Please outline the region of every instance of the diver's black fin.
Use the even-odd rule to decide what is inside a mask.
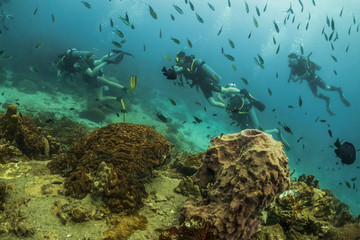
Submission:
[[[164,66],[162,69],[162,72],[166,72],[166,68]]]
[[[258,100],[253,97],[249,94],[250,97],[248,98],[251,104],[255,107],[261,112],[263,112],[265,109],[265,105]]]
[[[341,145],[341,144],[338,138],[337,137],[336,143],[335,141],[334,145],[339,148]]]

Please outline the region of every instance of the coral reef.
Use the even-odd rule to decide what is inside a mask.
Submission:
[[[2,141],[6,141],[17,148],[25,155],[30,158],[47,158],[50,154],[55,153],[59,148],[54,146],[57,146],[56,141],[50,136],[44,136],[33,121],[29,117],[23,116],[17,112],[17,105],[9,105],[6,113],[0,115],[0,138]],[[13,152],[15,151],[9,150]]]
[[[305,176],[307,175],[303,174],[299,176],[298,181],[306,183],[309,186],[311,186],[315,188],[319,188],[319,181],[317,178],[315,181],[315,176],[311,174],[312,175]]]
[[[66,194],[76,198],[83,198],[89,193],[91,188],[98,179],[95,174],[103,161],[110,170],[107,181],[102,181],[104,191],[98,193],[111,210],[117,212],[126,211],[132,211],[142,206],[142,199],[147,196],[144,186],[141,180],[147,178],[151,173],[154,167],[164,162],[169,157],[172,146],[162,135],[148,126],[128,123],[116,123],[101,128],[91,133],[75,143],[67,153],[59,155],[47,165],[53,173],[60,173],[64,170],[70,168],[72,171],[65,184],[67,189]]]
[[[283,192],[288,188],[290,183],[289,174],[288,160],[282,148],[282,144],[274,140],[270,135],[257,130],[252,130],[248,129],[239,133],[226,135],[212,140],[212,144],[206,152],[201,166],[199,170],[195,175],[194,182],[198,184],[201,188],[206,189],[203,201],[199,202],[190,196],[181,212],[180,222],[186,224],[193,219],[201,219],[208,223],[217,230],[219,238],[228,240],[235,239],[247,239],[258,230],[259,220],[255,213],[264,209],[273,199],[275,194]]]
[[[112,226],[112,227],[104,232],[103,237],[104,240],[109,240],[128,239],[132,235],[134,231],[139,230],[144,230],[146,227],[148,222],[147,221],[146,217],[142,216],[137,213],[134,213],[134,214],[126,216],[118,215],[113,215],[107,222],[108,225]]]
[[[336,199],[332,193],[328,190],[321,190],[310,184],[309,185],[303,181],[291,182],[290,189],[276,197],[267,210],[267,217],[265,226],[272,226],[278,224],[280,225],[287,239],[291,240],[306,239],[356,239],[349,236],[360,236],[360,232],[359,223],[355,224],[354,218],[348,211],[348,206]],[[251,239],[268,239],[257,236]],[[303,175],[302,179],[309,179]],[[357,231],[354,226],[357,225]],[[310,179],[314,179],[311,175]],[[340,235],[348,237],[340,237]]]

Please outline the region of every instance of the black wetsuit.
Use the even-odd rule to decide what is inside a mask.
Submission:
[[[186,79],[188,79],[192,80],[192,84],[188,84],[192,87],[194,86],[199,87],[202,91],[206,99],[207,99],[213,96],[212,92],[219,92],[219,94],[221,90],[221,86],[217,83],[217,80],[213,78],[208,76],[204,70],[203,71],[202,66],[205,62],[198,64],[195,62],[195,58],[191,57],[186,57],[185,62],[181,67],[183,67],[183,69],[182,73]]]
[[[306,61],[306,60],[302,58],[298,60],[298,64],[297,65],[292,67],[291,71],[291,75],[292,74],[300,76],[306,73],[307,71],[310,74],[306,79],[311,90],[316,97],[318,95],[317,88],[318,87],[324,89],[326,88],[326,84],[315,72],[315,70],[319,70],[320,68],[318,65],[311,61]]]
[[[249,118],[248,112],[251,108],[252,106],[246,99],[242,94],[236,94],[236,95],[229,98],[228,107],[231,120],[232,119],[237,122],[237,126],[238,125],[243,129],[245,129],[254,126],[251,126],[251,122]]]
[[[85,73],[88,68],[93,69],[95,68],[94,60],[85,59],[82,57],[80,57],[80,59],[78,62],[80,66],[80,72],[82,72],[84,81],[88,83],[90,87],[96,88],[101,87],[101,85],[98,80],[99,75],[100,76],[103,76],[103,71],[101,70],[94,76],[92,77]]]

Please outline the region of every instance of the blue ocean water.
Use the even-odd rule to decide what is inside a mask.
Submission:
[[[0,10],[15,16],[5,20],[8,31],[0,25],[0,50],[9,55],[9,59],[0,58],[0,66],[14,72],[35,76],[28,68],[32,65],[38,69],[37,77],[49,82],[56,81],[56,70],[51,65],[57,56],[70,48],[93,51],[99,58],[114,48],[112,41],[121,41],[113,31],[118,28],[123,32],[127,41],[122,50],[132,53],[135,57],[127,57],[118,65],[106,66],[105,73],[116,77],[124,85],[133,73],[140,79],[137,93],[142,100],[140,104],[151,109],[157,109],[181,124],[187,119],[185,136],[200,146],[197,150],[205,150],[209,142],[208,133],[213,136],[240,131],[238,127],[229,125],[231,121],[222,109],[215,109],[208,104],[202,94],[193,88],[180,89],[164,78],[161,72],[163,66],[169,67],[174,64],[176,53],[182,49],[201,58],[222,77],[221,85],[234,82],[240,88],[245,88],[266,105],[266,111],[257,113],[262,129],[278,128],[280,122],[290,127],[293,133],[282,132],[293,148],[288,153],[291,168],[296,169],[295,178],[303,173],[315,175],[320,181],[321,188],[329,188],[343,201],[349,205],[353,214],[360,214],[359,200],[360,170],[359,156],[353,165],[342,165],[334,152],[333,144],[337,138],[353,143],[356,149],[360,149],[360,102],[358,93],[360,89],[359,44],[360,3],[356,1],[314,0],[302,0],[303,12],[299,0],[268,1],[264,0],[248,1],[249,13],[245,10],[245,2],[232,0],[230,8],[226,0],[209,1],[216,10],[211,10],[206,1],[193,0],[194,11],[182,0],[169,1],[165,0],[132,1],[128,0],[97,1],[89,0],[90,10],[79,0],[35,0],[29,1],[11,0],[1,5]],[[341,102],[338,93],[319,91],[331,98],[331,109],[337,115],[331,116],[327,113],[324,101],[313,96],[306,82],[288,83],[289,71],[287,57],[290,52],[300,53],[300,44],[304,50],[304,55],[312,54],[310,59],[322,66],[318,73],[327,84],[341,87],[351,106],[347,107]],[[327,17],[334,20],[338,40],[332,42],[334,51],[322,33],[322,28],[329,37],[332,31],[325,21]],[[126,26],[118,17],[127,14],[135,29]],[[253,58],[260,54],[264,60],[264,70],[256,65]],[[229,61],[221,52],[222,47],[226,53],[236,57],[234,62]],[[204,121],[202,125],[192,123],[194,114]],[[157,19],[152,18],[149,12],[150,5],[157,14]],[[290,5],[294,12],[284,24]],[[177,102],[177,106],[172,106],[168,100],[169,96]],[[181,8],[185,13],[179,14],[172,4]],[[200,15],[205,23],[199,23],[195,13]],[[240,78],[245,77],[250,83],[247,87]],[[170,37],[179,39],[181,43],[176,45]],[[234,50],[229,44],[229,38],[236,44]],[[276,32],[273,21],[277,22],[280,32]],[[298,106],[299,95],[303,101],[303,106]],[[192,42],[192,49],[187,45],[187,38]],[[39,42],[43,43],[41,48],[34,48]],[[113,29],[109,22],[110,17],[114,23]],[[332,130],[333,137],[329,136],[328,129]],[[352,184],[350,188],[345,185],[346,181]],[[256,5],[260,11],[260,17],[256,12]],[[331,54],[337,58],[337,63],[332,59]],[[212,113],[217,113],[219,117],[213,118]],[[273,92],[271,97],[268,92],[268,87]],[[327,122],[315,121],[317,117]],[[233,70],[232,64],[236,64],[236,71]],[[254,23],[254,17],[258,23],[258,28]],[[280,44],[280,52],[275,53]],[[173,22],[170,13],[176,18]],[[221,27],[223,32],[217,36]],[[202,106],[198,106],[195,102],[200,102]],[[98,31],[101,23],[102,32]],[[166,59],[171,56],[171,63]],[[50,17],[53,13],[55,21]],[[273,44],[273,36],[277,43]],[[79,87],[78,92],[84,91]]]

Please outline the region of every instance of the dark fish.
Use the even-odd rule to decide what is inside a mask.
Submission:
[[[356,24],[356,21],[354,13],[353,14],[353,23]]]
[[[287,13],[295,14],[294,13],[294,12],[292,8],[292,4],[290,1],[290,6],[288,10],[287,9]]]
[[[161,40],[162,37],[162,32],[160,28],[160,31],[159,36]]]
[[[110,17],[109,22],[110,20],[110,26],[113,27],[114,26],[113,21]]]
[[[301,0],[298,0],[300,5],[301,5],[301,12],[303,12],[304,8],[303,4]]]
[[[260,17],[260,11],[258,7],[256,5],[256,12],[259,17]]]
[[[262,57],[258,54],[257,54],[260,64],[264,64],[264,61]]]
[[[230,0],[228,0],[228,7],[231,7],[231,3]]]
[[[188,45],[191,49],[192,47],[192,43],[188,38],[187,40]]]
[[[309,11],[308,15],[309,13],[308,18],[308,22],[311,18],[311,13]]]
[[[334,30],[330,35],[328,39],[328,41],[331,41],[334,33]]]
[[[271,112],[275,112],[276,110],[276,108],[275,108],[271,110],[273,111]]]
[[[278,54],[280,50],[280,45],[279,43],[277,50],[276,49],[276,54]]]
[[[52,13],[51,15],[52,20],[53,24],[55,21],[55,17]]]
[[[252,34],[252,32],[250,32],[248,36],[248,39],[250,39]]]
[[[221,53],[224,54],[224,48],[222,46],[221,51]]]
[[[41,48],[42,44],[42,42],[41,42],[37,44],[36,44],[35,48]]]
[[[235,46],[234,42],[230,39],[228,39],[229,43],[232,48],[235,48]]]
[[[146,50],[146,46],[147,45],[143,44],[143,49],[144,53]]]
[[[183,14],[184,13],[182,9],[176,5],[174,3],[173,6],[178,13]]]
[[[38,7],[34,10],[33,15],[37,15],[36,14],[38,10]]]
[[[332,43],[330,44],[333,51],[334,51],[334,47]]]
[[[291,133],[289,134],[293,134],[292,130],[286,125],[285,124],[281,124],[279,121],[278,124],[282,126],[286,132]]]
[[[122,48],[122,46],[119,42],[113,41],[112,40],[112,44],[117,47],[120,48]]]
[[[263,9],[263,12],[265,12],[267,8],[267,4],[269,3],[266,3]]]
[[[304,55],[304,50],[302,45],[300,43],[300,51],[301,55]]]
[[[326,22],[328,26],[329,28],[330,26],[330,20],[328,16],[326,14]]]
[[[212,116],[217,116],[217,114],[212,114]]]
[[[332,59],[336,62],[337,62],[337,58],[335,56],[331,55]]]
[[[331,28],[334,32],[335,28],[335,23],[333,17],[331,20]]]
[[[308,30],[309,24],[309,22],[307,22],[305,29],[306,30]]]
[[[157,14],[156,13],[150,5],[149,6],[149,11],[151,16],[155,19],[157,19]]]
[[[300,141],[301,139],[302,141],[303,137],[300,137],[297,141],[298,144]]]
[[[82,1],[83,5],[89,9],[91,9],[91,5],[87,2],[86,1]]]
[[[120,117],[119,113],[116,113],[117,117]]]
[[[194,5],[192,4],[193,3],[189,1],[189,5],[192,11],[194,11]]]
[[[258,27],[258,22],[254,16],[253,18],[254,25],[257,29]]]
[[[45,123],[54,123],[54,120],[50,118],[50,119],[45,120]]]
[[[336,70],[333,70],[335,75],[337,76],[337,74],[338,74]]]
[[[242,77],[241,78],[241,79],[245,85],[248,85],[248,80],[246,78]]]
[[[218,37],[221,33],[223,28],[223,25],[218,32],[217,35]]]
[[[205,106],[204,105],[204,108],[203,108],[206,113],[207,110]]]
[[[268,88],[268,92],[270,96],[272,96],[272,92],[270,88]]]
[[[117,29],[114,31],[120,38],[124,38],[124,34],[122,33],[123,32],[118,29]]]
[[[211,10],[215,11],[215,9],[213,5],[208,2],[208,5]]]
[[[246,12],[249,13],[249,7],[247,2],[245,1],[244,0]]]
[[[312,0],[313,5],[316,6],[315,1],[316,0]]]
[[[99,26],[99,31],[102,32],[102,27],[100,23]]]
[[[276,23],[274,19],[273,22],[276,32],[279,33],[280,30],[277,23]]]
[[[333,137],[332,132],[329,128],[328,133],[330,136],[331,137]]]
[[[297,29],[298,31],[301,24],[300,22],[297,26]]]
[[[173,22],[175,20],[175,18],[172,14],[170,15]]]
[[[278,72],[276,72],[276,78],[280,77],[279,76]]]
[[[343,12],[344,8],[345,7],[343,7],[340,12],[339,16],[342,17]]]
[[[180,44],[180,41],[178,39],[171,37],[171,39],[174,43],[179,44]]]
[[[290,109],[295,108],[291,105],[288,105],[288,108],[292,108]]]
[[[274,36],[273,37],[273,42],[275,46],[276,44],[276,40]]]
[[[350,183],[346,181],[345,183],[348,188],[350,189],[351,187]]]
[[[231,126],[236,122],[234,121],[230,123],[230,127]]]
[[[326,33],[324,33],[325,40],[328,41],[328,37]]]
[[[129,18],[127,13],[126,12],[125,18],[121,16],[120,17],[120,18],[122,21],[126,26],[130,26]]]
[[[156,112],[155,113],[159,120],[160,119],[162,122],[167,123],[168,120],[167,119],[163,114]]]
[[[325,123],[326,123],[326,120],[325,119],[321,119],[320,122]]]
[[[345,51],[348,52],[350,44],[347,45],[349,46],[347,46]]]
[[[224,54],[225,57],[227,58],[231,61],[235,61],[235,59],[232,55],[228,54]]]
[[[302,99],[300,95],[298,101],[299,107],[303,106],[302,105]]]
[[[196,101],[195,104],[199,106],[201,106],[201,103]]]
[[[202,120],[195,116],[193,116],[195,120],[197,123],[201,123],[202,121]]]
[[[204,23],[204,21],[197,12],[195,13],[197,18],[200,23]]]
[[[341,143],[338,138],[334,144],[336,148],[337,147],[334,151],[339,158],[340,158],[342,163],[345,164],[349,165],[353,163],[355,163],[354,162],[356,158],[356,152],[355,148],[353,144],[348,142],[344,142],[342,145]]]
[[[351,33],[352,26],[351,24],[348,30],[348,35],[352,34]]]
[[[69,110],[73,111],[74,110],[76,109],[73,107],[72,106]]]
[[[354,181],[358,178],[356,177],[352,178],[351,177],[351,181]]]
[[[176,106],[176,103],[173,99],[169,98],[169,102],[170,101],[172,105]]]

